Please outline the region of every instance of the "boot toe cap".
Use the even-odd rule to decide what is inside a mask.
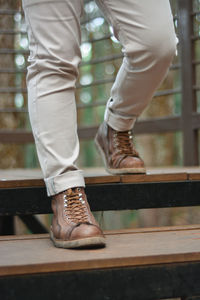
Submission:
[[[120,164],[120,168],[144,168],[144,162],[138,157],[126,157],[125,160],[124,158]]]
[[[85,224],[83,223],[75,227],[72,231],[70,236],[70,240],[83,239],[83,238],[96,237],[104,237],[104,236],[101,230],[98,226],[91,224]]]

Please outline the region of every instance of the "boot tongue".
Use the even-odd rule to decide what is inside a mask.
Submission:
[[[66,191],[67,196],[70,196],[74,194],[73,190],[70,188]]]
[[[83,188],[81,187],[75,187],[74,189],[73,187],[73,192],[76,193],[83,193]]]
[[[69,188],[66,192],[67,196],[69,196],[73,195],[78,192],[80,192],[80,190],[77,186],[76,188]]]

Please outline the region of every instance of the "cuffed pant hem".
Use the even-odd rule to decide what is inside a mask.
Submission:
[[[115,114],[108,109],[110,108],[107,108],[105,112],[104,118],[104,122],[105,120],[107,124],[115,130],[119,131],[123,131],[132,130],[133,127],[137,119],[136,117],[131,118],[123,116],[122,116]]]
[[[68,172],[54,177],[46,178],[44,180],[46,185],[47,191],[47,195],[50,196],[57,194],[67,189],[75,187],[85,187],[85,183],[83,173],[81,170],[77,170],[75,171],[68,171]]]

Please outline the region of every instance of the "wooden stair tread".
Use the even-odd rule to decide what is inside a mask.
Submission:
[[[192,230],[200,230],[200,225],[198,224],[190,224],[188,225],[181,225],[169,226],[153,227],[129,228],[112,230],[108,230],[104,231],[105,236],[106,235],[125,234],[131,233],[134,234],[140,233],[157,232],[175,231]],[[0,241],[23,240],[26,239],[32,240],[35,239],[44,239],[49,238],[49,234],[45,233],[43,234],[34,234],[14,235],[4,235],[0,236]]]
[[[88,171],[85,171],[85,181],[87,185],[92,184],[118,183],[128,183],[151,182],[158,182],[196,180],[200,180],[200,167],[186,168],[171,168],[167,167],[165,168],[153,168],[147,169],[147,174],[121,175],[109,175],[105,170],[101,168]],[[42,179],[41,170],[35,170],[17,169],[15,170],[0,170],[0,188],[31,187],[37,186],[38,187],[44,187],[44,180]]]
[[[110,233],[106,234],[107,247],[102,249],[78,250],[60,249],[54,247],[48,236],[39,235],[35,238],[20,239],[20,237],[8,240],[8,237],[0,239],[0,276],[11,275],[53,272],[60,271],[85,270],[136,266],[183,262],[187,262],[200,261],[200,226],[195,228],[189,227],[178,228],[177,230],[161,230],[156,231],[150,230],[134,232],[125,231]]]

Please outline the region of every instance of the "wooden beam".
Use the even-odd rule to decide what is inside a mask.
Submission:
[[[86,192],[90,206],[93,211],[122,210],[152,208],[177,207],[200,206],[200,200],[199,196],[200,192],[200,180],[181,180],[183,181],[167,182],[147,182],[125,183],[120,183],[90,184],[86,186]],[[45,187],[23,187],[19,188],[0,188],[0,215],[40,214],[52,213],[51,206],[51,199],[47,197]]]
[[[195,82],[195,67],[193,63],[195,54],[194,51],[194,41],[192,41],[193,31],[193,18],[192,14],[193,10],[193,1],[183,0],[178,0],[178,23],[180,48],[181,66],[182,95],[182,118],[181,125],[183,132],[183,147],[184,165],[191,166],[198,165],[198,131],[193,129],[193,114],[196,110],[197,103],[196,102],[196,92],[194,88]]]

